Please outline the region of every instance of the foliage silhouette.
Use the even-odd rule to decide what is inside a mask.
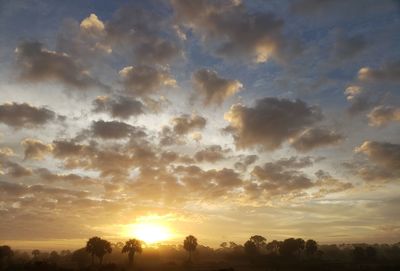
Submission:
[[[87,241],[86,250],[86,251],[90,253],[92,257],[92,266],[94,263],[94,256],[98,256],[100,265],[102,265],[104,255],[107,253],[111,253],[112,252],[111,243],[106,240],[102,239],[98,237],[92,237]]]
[[[198,246],[197,239],[192,235],[190,235],[186,237],[184,241],[183,246],[186,251],[188,251],[189,255],[189,261],[191,264],[192,260],[192,253],[196,250],[197,244]]]
[[[310,239],[306,241],[305,246],[305,250],[307,255],[312,256],[316,253],[318,249],[317,242],[314,240]]]
[[[142,253],[142,250],[141,241],[136,239],[131,239],[127,241],[126,242],[122,249],[122,253],[128,253],[128,257],[129,265],[131,268],[133,265],[134,257],[135,253]]]

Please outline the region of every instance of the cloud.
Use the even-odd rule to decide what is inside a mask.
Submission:
[[[104,85],[101,84],[96,80],[91,77],[90,73],[75,62],[70,56],[60,52],[51,51],[43,47],[42,43],[36,42],[24,42],[17,47],[15,51],[17,55],[17,60],[18,66],[21,70],[20,77],[24,80],[32,82],[38,82],[52,80],[57,80],[67,85],[81,89],[95,86],[104,88]]]
[[[123,122],[113,121],[105,121],[102,120],[98,121],[93,121],[91,128],[92,136],[104,139],[118,139],[130,137],[143,137],[147,135],[142,129],[138,127],[132,126]]]
[[[147,64],[151,63],[165,65],[183,54],[179,44],[175,41],[175,32],[169,19],[163,14],[159,14],[152,10],[133,5],[125,6],[116,11],[110,21],[106,22],[105,27],[105,31],[109,42],[117,46],[128,48],[131,52],[136,63]]]
[[[202,96],[205,105],[213,104],[218,105],[222,104],[226,99],[240,91],[243,86],[238,80],[225,79],[221,77],[214,71],[206,69],[200,69],[193,74],[192,79],[193,84],[194,88],[199,95]]]
[[[223,150],[221,146],[217,145],[210,145],[212,146],[208,146],[201,150],[195,153],[194,158],[199,162],[209,162],[213,163],[224,159],[226,153],[230,151],[228,150]]]
[[[301,133],[307,127],[322,119],[322,115],[320,111],[317,107],[311,106],[300,100],[296,100],[280,99],[271,97],[267,97],[256,101],[255,107],[250,107],[240,104],[234,104],[226,114],[225,112],[225,119],[231,124],[224,130],[232,133],[236,147],[241,149],[259,146],[266,150],[274,150],[281,146],[281,144],[290,138],[294,137]]]
[[[393,61],[391,62],[385,63],[384,65],[379,68],[376,69],[368,67],[364,67],[359,70],[358,75],[359,80],[366,81],[393,81],[395,82],[400,81],[400,61]]]
[[[368,156],[369,159],[374,162],[386,169],[391,170],[398,171],[400,168],[400,144],[394,144],[386,142],[369,141],[365,141],[365,142],[354,150],[358,153],[362,153]]]
[[[176,86],[176,81],[170,75],[167,71],[158,69],[148,66],[138,66],[136,67],[128,66],[119,71],[122,84],[125,86],[126,93],[135,96],[140,96],[138,97],[147,96],[159,92],[162,87],[170,86]]]
[[[240,171],[246,171],[248,166],[249,166],[257,161],[260,158],[256,155],[242,155],[240,156],[239,157],[239,161],[234,164],[235,169],[236,169]]]
[[[53,150],[53,146],[50,144],[46,144],[39,140],[30,138],[28,138],[21,141],[21,144],[24,148],[24,159],[28,159],[41,160],[48,154]]]
[[[3,163],[3,167],[7,170],[7,175],[8,175],[14,178],[18,178],[27,177],[32,175],[32,171],[29,169],[24,167],[17,163],[9,161],[7,161]]]
[[[266,163],[262,166],[256,166],[251,173],[254,179],[254,180],[247,184],[245,187],[248,194],[254,197],[259,197],[264,194],[268,197],[275,196],[292,198],[298,197],[311,196],[317,198],[333,193],[341,192],[354,187],[351,183],[341,181],[332,177],[329,173],[321,170],[317,171],[315,175],[318,178],[313,178],[305,174],[301,169],[308,167],[313,166],[315,160],[310,157],[290,157],[271,162]]]
[[[340,58],[343,59],[347,59],[351,58],[355,56],[365,49],[367,47],[367,43],[363,35],[356,35],[348,37],[340,33],[336,36],[336,40],[334,46],[334,50],[335,56]]]
[[[92,13],[89,17],[85,18],[80,24],[81,29],[82,29],[87,32],[93,33],[95,34],[102,33],[104,30],[105,29],[104,24],[97,16],[97,15]]]
[[[173,131],[178,135],[184,135],[195,130],[199,130],[203,129],[206,125],[207,121],[204,117],[197,115],[189,115],[183,114],[183,115],[173,118],[171,122],[172,122],[173,126]]]
[[[99,96],[92,103],[94,107],[93,110],[95,112],[104,112],[109,113],[112,117],[116,118],[125,119],[129,119],[130,117],[139,115],[144,113],[144,106],[141,101],[127,97],[119,96],[121,97],[113,98],[106,96]]]
[[[30,105],[26,103],[14,103],[5,103],[0,106],[0,123],[3,123],[14,128],[35,128],[46,124],[51,121],[55,120],[57,116],[54,112],[44,107],[35,107]]]
[[[172,5],[178,22],[192,29],[202,37],[208,48],[214,48],[217,55],[227,58],[245,59],[251,62],[264,62],[273,57],[281,57],[284,51],[288,51],[295,52],[294,43],[283,37],[283,30],[284,20],[277,18],[274,14],[261,11],[250,13],[240,1],[229,0],[223,1],[211,1],[201,0],[194,3],[183,0],[171,0]]]
[[[302,133],[295,137],[290,140],[291,145],[297,150],[301,152],[307,152],[313,149],[326,146],[339,144],[343,139],[342,135],[336,132],[321,128],[308,128],[302,132]]]
[[[377,101],[373,101],[370,93],[360,86],[356,85],[352,85],[348,87],[347,87],[344,93],[348,102],[351,104],[349,108],[348,109],[349,114],[353,115],[358,114],[367,110],[373,106],[376,102]]]
[[[382,105],[374,108],[373,109],[368,115],[369,125],[372,126],[377,127],[384,126],[390,122],[395,121],[400,121],[400,108],[391,106],[386,106]]]

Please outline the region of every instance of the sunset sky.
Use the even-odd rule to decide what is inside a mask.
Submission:
[[[242,243],[254,234],[264,235],[268,241],[293,237],[312,238],[321,243],[366,242],[399,242],[400,235],[400,2],[387,0],[322,1],[242,0],[168,0],[140,1],[104,0],[88,1],[0,0],[0,242],[18,248],[80,248],[88,238],[96,235],[114,241],[136,237],[150,242],[181,243],[185,235],[194,234],[201,244],[216,247],[223,241]]]

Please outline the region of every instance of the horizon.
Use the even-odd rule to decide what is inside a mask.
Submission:
[[[70,1],[33,0],[0,1],[0,188],[0,245],[30,249],[81,248],[92,235],[112,241],[136,238],[150,243],[182,244],[184,237],[192,233],[201,245],[218,248],[220,243],[232,241],[244,244],[252,234],[263,235],[268,241],[292,238],[314,239],[320,244],[394,244],[400,242],[400,52],[400,3],[393,0],[371,0],[333,1],[299,0],[294,1],[230,0]]]

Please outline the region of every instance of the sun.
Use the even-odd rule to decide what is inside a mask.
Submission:
[[[130,237],[139,239],[143,241],[147,244],[153,244],[168,240],[172,237],[171,230],[166,226],[162,224],[153,222],[139,222],[141,223],[133,224],[129,225],[127,234]]]

